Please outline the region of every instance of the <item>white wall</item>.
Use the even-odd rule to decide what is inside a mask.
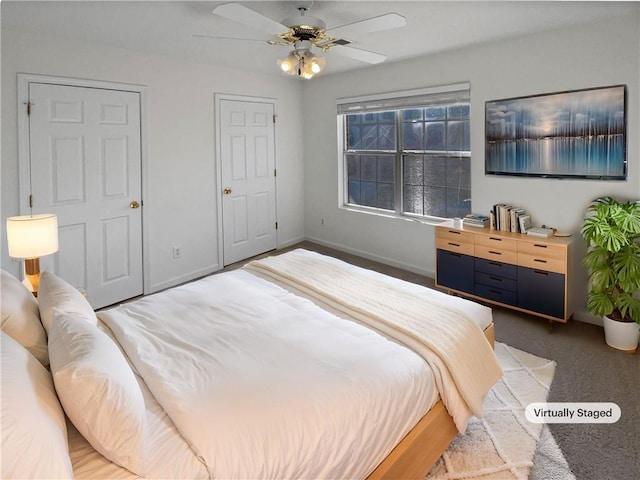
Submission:
[[[336,111],[335,107],[337,98],[411,89],[469,81],[471,85],[472,117],[471,135],[472,163],[472,207],[474,212],[487,212],[494,203],[505,202],[521,206],[530,212],[535,223],[554,226],[563,231],[574,232],[573,293],[578,302],[578,317],[585,313],[586,274],[578,263],[585,250],[579,231],[586,205],[594,198],[607,194],[636,199],[640,197],[640,122],[639,118],[640,78],[640,15],[603,21],[594,24],[451,51],[415,60],[387,64],[344,74],[317,78],[305,85],[305,236],[310,239],[432,276],[435,268],[434,226],[399,219],[385,218],[339,209]],[[623,182],[584,181],[484,176],[484,103],[489,100],[626,83],[628,98],[627,139],[628,179]]]
[[[276,128],[277,206],[279,227],[278,246],[287,245],[303,239],[303,187],[301,83],[278,75],[266,76],[219,67],[186,62],[165,57],[89,44],[34,36],[2,29],[2,151],[1,172],[2,202],[2,245],[6,244],[5,217],[19,214],[17,124],[17,73],[39,74],[135,84],[147,86],[146,123],[143,127],[147,149],[143,166],[145,258],[148,268],[144,291],[155,291],[220,268],[222,260],[218,256],[217,203],[219,196],[217,189],[214,126],[214,93],[232,94],[275,98],[278,117]],[[11,262],[4,246],[2,252],[2,267],[18,275],[18,262]],[[172,248],[175,244],[182,247],[182,259],[172,260]]]

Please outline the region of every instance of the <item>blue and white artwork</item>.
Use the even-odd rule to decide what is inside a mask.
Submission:
[[[626,96],[626,86],[615,86],[486,102],[485,115],[486,140],[485,169],[486,174],[519,175],[549,177],[569,177],[622,180],[626,178],[626,124],[625,120]]]

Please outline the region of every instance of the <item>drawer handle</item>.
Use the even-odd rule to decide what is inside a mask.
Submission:
[[[502,240],[501,238],[491,237],[488,238],[491,240],[497,241],[501,242]]]
[[[495,289],[490,289],[489,291],[494,294],[498,295],[502,295],[502,292],[501,291],[493,290]]]
[[[548,248],[548,246],[546,245],[537,244],[533,244],[534,247],[543,248]]]
[[[488,263],[493,266],[500,267],[501,267],[503,266],[504,265],[498,262],[495,262],[489,261]]]
[[[461,232],[453,230],[448,230],[448,233],[459,235],[461,234]]]
[[[460,247],[460,244],[449,242],[448,241],[448,245],[454,246],[456,247]]]
[[[501,252],[493,251],[490,250],[488,253],[496,255],[502,255],[502,253]]]
[[[546,264],[547,262],[546,260],[540,259],[534,259],[535,262],[544,263]]]
[[[547,276],[549,273],[550,272],[535,270],[532,271],[535,273],[541,275]]]
[[[454,252],[448,252],[450,256],[456,257],[458,258],[462,257],[460,256],[462,255]]]
[[[489,276],[489,279],[493,281],[500,282],[502,282],[502,278],[497,277]]]

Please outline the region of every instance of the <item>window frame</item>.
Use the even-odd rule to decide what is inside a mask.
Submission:
[[[403,125],[403,119],[400,111],[440,104],[449,105],[456,103],[468,103],[470,108],[470,83],[463,83],[421,89],[337,99],[337,110],[339,181],[339,208],[383,216],[430,223],[441,223],[449,218],[409,212],[405,212],[403,158],[408,155],[433,156],[452,158],[472,158],[471,147],[469,137],[469,151],[404,150]],[[381,154],[394,155],[394,209],[390,210],[382,208],[348,203],[348,155],[377,155]],[[395,110],[396,150],[347,150],[347,115],[360,113],[388,111]],[[469,122],[471,122],[471,111],[469,111]],[[448,123],[448,118],[444,120]]]

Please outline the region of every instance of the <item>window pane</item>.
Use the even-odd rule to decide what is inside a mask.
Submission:
[[[415,185],[405,185],[403,194],[404,208],[404,212],[409,213],[415,214],[422,215],[424,214],[423,203],[423,187]]]
[[[445,119],[446,115],[446,107],[442,106],[434,106],[425,108],[425,120],[436,120]]]
[[[470,105],[467,103],[463,103],[459,104],[456,104],[448,106],[447,113],[447,117],[450,119],[468,119],[470,111]]]
[[[360,173],[360,155],[347,155],[347,174],[348,180],[358,180],[361,178]]]
[[[423,150],[423,134],[424,122],[416,122],[414,123],[403,123],[403,148],[406,150]]]
[[[405,155],[403,158],[403,185],[418,185],[422,186],[424,182],[423,160],[422,156],[413,155]]]
[[[470,213],[471,213],[471,209],[470,190],[464,189],[446,188],[446,199],[447,207],[445,216],[450,218],[457,217],[461,218]]]
[[[378,157],[378,173],[377,178],[378,182],[395,184],[395,157],[391,155],[382,155]]]
[[[425,125],[425,149],[433,151],[444,151],[445,147],[444,137],[445,133],[445,122],[426,122]]]
[[[471,161],[470,157],[449,157],[446,162],[446,186],[452,188],[460,188],[470,190],[471,188]]]
[[[410,109],[402,110],[402,117],[403,121],[423,120],[424,110],[425,109],[419,108],[421,109]]]
[[[396,127],[395,123],[393,124],[380,124],[378,128],[378,149],[383,150],[396,150]]]
[[[391,123],[395,124],[396,120],[396,112],[394,111],[388,111],[384,112],[380,112],[378,115],[378,119],[379,123]]]
[[[446,217],[446,189],[443,187],[431,187],[429,188],[425,188],[424,195],[424,215],[427,215],[439,217]]]
[[[373,150],[377,149],[377,125],[366,125],[362,127],[362,140],[359,149],[368,150]]]
[[[433,187],[444,187],[446,184],[446,168],[447,158],[445,157],[429,156],[425,155],[424,166],[424,184]]]
[[[361,149],[361,142],[362,136],[361,131],[361,127],[357,126],[350,126],[350,124],[347,128],[347,149],[354,150]]]
[[[361,184],[361,200],[360,205],[367,206],[375,207],[377,203],[377,199],[376,182],[367,182],[363,181]]]
[[[361,122],[364,124],[376,124],[377,122],[378,117],[377,113],[363,113],[365,114],[361,114]]]
[[[378,191],[378,201],[376,206],[379,208],[389,210],[394,210],[395,196],[395,189],[393,184],[389,183],[380,183],[377,185]]]
[[[358,181],[348,181],[348,203],[357,205],[361,205],[360,182]]]
[[[450,121],[447,125],[447,151],[470,151],[470,141],[468,121]]]
[[[377,157],[374,155],[362,155],[361,158],[361,176],[362,180],[366,180],[375,182],[377,178],[376,172],[377,168]]]

